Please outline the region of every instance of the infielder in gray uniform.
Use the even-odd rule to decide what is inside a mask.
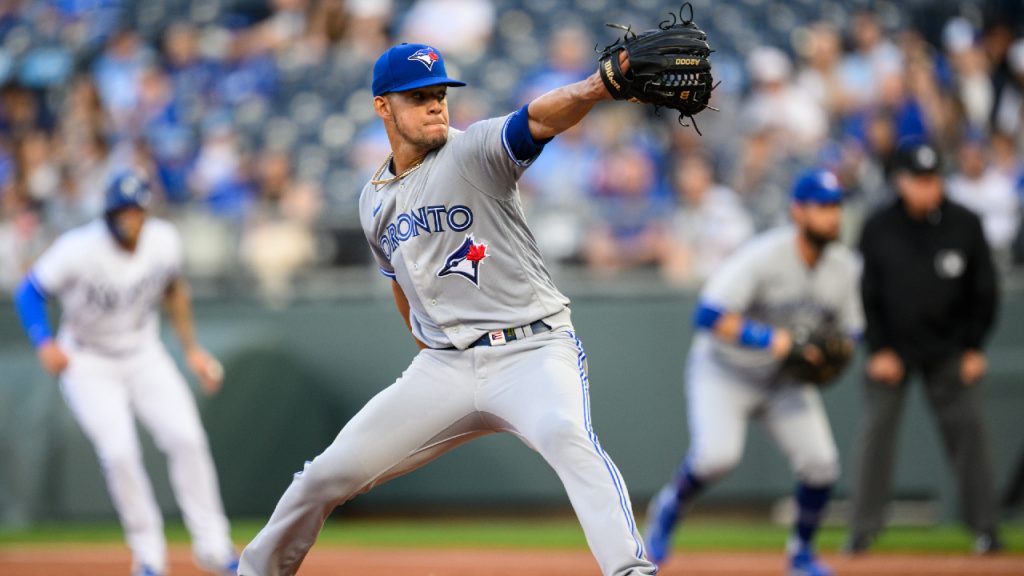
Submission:
[[[693,498],[733,469],[741,457],[748,419],[757,416],[789,459],[797,478],[796,500],[800,511],[788,549],[790,575],[823,576],[831,573],[814,555],[812,541],[840,469],[837,451],[818,388],[795,380],[781,371],[782,361],[791,351],[797,331],[813,331],[832,321],[852,340],[862,331],[863,317],[857,288],[855,259],[850,250],[834,242],[839,235],[842,193],[833,174],[815,170],[802,176],[794,186],[791,213],[794,225],[766,232],[746,243],[711,277],[702,292],[695,319],[698,330],[687,361],[686,378],[691,446],[675,478],[656,495],[648,509],[646,539],[651,559],[660,564],[670,553],[672,531]]]
[[[549,92],[508,116],[476,122],[463,132],[449,127],[446,88],[465,84],[448,78],[439,51],[424,45],[401,44],[386,51],[374,65],[373,104],[385,126],[393,152],[362,191],[360,202],[361,223],[381,272],[391,280],[395,301],[420,349],[405,372],[348,422],[332,444],[295,476],[267,524],[242,554],[239,575],[294,575],[332,510],[359,494],[428,463],[446,451],[479,436],[501,431],[513,433],[544,457],[562,481],[603,575],[654,575],[658,569],[646,559],[623,478],[601,446],[591,424],[586,356],[570,322],[569,301],[554,286],[524,219],[516,181],[551,138],[579,122],[596,102],[611,98],[597,75]]]

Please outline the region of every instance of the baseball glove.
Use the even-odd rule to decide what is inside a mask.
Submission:
[[[782,372],[798,381],[823,386],[836,380],[850,361],[854,351],[853,341],[832,326],[811,332],[797,330],[793,334],[793,346],[782,364]]]
[[[599,73],[604,84],[614,99],[653,104],[658,111],[663,107],[679,111],[679,123],[685,126],[683,118],[687,116],[700,135],[693,116],[708,108],[715,109],[708,105],[712,90],[718,85],[713,83],[709,58],[712,51],[708,45],[706,33],[694,23],[692,6],[686,1],[680,8],[678,15],[670,12],[671,20],[663,20],[657,28],[638,35],[627,26],[609,24],[608,26],[625,30],[623,37],[599,51]],[[628,56],[628,70],[624,73],[620,65],[619,53],[623,50]],[[690,19],[684,19],[682,15],[684,7],[690,7]]]

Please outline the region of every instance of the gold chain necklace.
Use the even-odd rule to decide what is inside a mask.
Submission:
[[[381,177],[388,168],[393,159],[393,153],[389,153],[388,157],[376,172],[370,182],[370,184],[378,187],[387,184],[400,180],[422,166],[425,156],[418,161],[417,163],[410,167],[400,174],[389,178],[381,179]]]

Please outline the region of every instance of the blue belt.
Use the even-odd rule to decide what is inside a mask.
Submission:
[[[488,332],[469,345],[470,348],[478,346],[502,346],[509,342],[525,338],[537,334],[549,331],[552,328],[541,320],[537,320],[531,324],[513,328],[507,328]]]

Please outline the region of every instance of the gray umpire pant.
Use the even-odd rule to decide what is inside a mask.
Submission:
[[[996,511],[990,450],[984,428],[980,384],[965,387],[960,376],[959,355],[949,359],[919,367],[927,399],[939,426],[945,450],[958,483],[961,514],[966,525],[977,534],[995,529]],[[892,386],[866,378],[864,390],[865,408],[863,422],[856,449],[857,459],[852,502],[851,534],[856,538],[873,538],[885,527],[886,509],[889,499],[897,434],[912,368],[908,368],[908,372],[899,386]]]

